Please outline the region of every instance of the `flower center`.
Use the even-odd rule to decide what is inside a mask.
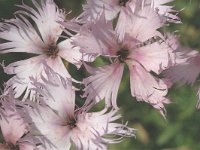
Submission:
[[[77,122],[75,118],[70,120],[69,119],[68,125],[69,125],[71,129],[76,127],[76,124]]]
[[[125,6],[126,4],[129,0],[119,0],[119,5],[121,6]]]
[[[121,49],[117,52],[118,60],[122,63],[124,63],[127,58],[129,54],[129,50],[127,49],[121,48],[123,49]]]
[[[56,46],[58,45],[52,44],[50,45],[49,45],[46,51],[46,55],[52,57],[56,57],[59,51],[58,47]]]

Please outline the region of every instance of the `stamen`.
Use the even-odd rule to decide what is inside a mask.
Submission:
[[[69,119],[68,125],[69,125],[71,129],[76,127],[76,124],[77,122],[75,118],[70,120]]]
[[[117,52],[118,58],[118,60],[122,63],[124,63],[129,54],[129,50],[125,49],[121,49]]]
[[[58,50],[57,45],[53,44],[49,45],[47,50],[46,51],[46,55],[53,57],[56,57],[58,53],[59,49]]]

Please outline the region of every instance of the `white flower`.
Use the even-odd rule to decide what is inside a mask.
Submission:
[[[17,149],[22,150],[35,150],[36,146],[32,137],[29,133],[28,127],[28,123],[26,122],[24,111],[20,110],[19,108],[23,107],[23,104],[14,98],[13,91],[11,90],[10,89],[9,93],[4,93],[4,94],[0,96],[0,111],[1,109],[0,116],[0,126],[2,135],[0,136],[2,137],[4,142],[2,143],[0,143],[0,149],[3,150]]]
[[[180,23],[180,19],[177,16],[178,12],[174,10],[173,11],[173,6],[169,6],[166,4],[175,0],[87,0],[87,3],[83,5],[83,9],[84,11],[79,17],[82,22],[98,20],[102,13],[106,14],[105,15],[106,20],[112,20],[117,17],[117,14],[120,13],[119,18],[121,18],[122,13],[126,11],[130,11],[130,9],[132,13],[136,13],[134,12],[144,7],[149,6],[155,10],[159,15],[166,17],[168,21],[178,23]]]
[[[28,108],[28,112],[32,121],[32,125],[34,130],[30,132],[39,133],[38,139],[39,137],[43,144],[43,149],[60,150],[65,150],[70,149],[71,145],[73,145],[78,149],[82,150],[93,149],[106,149],[106,144],[120,142],[122,137],[130,136],[134,136],[133,129],[129,128],[125,125],[118,123],[113,122],[117,120],[122,116],[116,114],[118,110],[111,110],[105,109],[99,112],[88,112],[90,106],[84,106],[81,108],[75,109],[75,91],[70,81],[65,80],[60,76],[54,72],[48,67],[46,67],[47,79],[43,78],[43,83],[37,82],[35,79],[33,83],[40,94],[40,100],[44,102],[44,105],[39,105],[33,108]],[[114,139],[106,137],[108,135],[113,135]]]
[[[124,68],[124,64],[127,64],[130,72],[130,78],[131,94],[140,101],[142,100],[149,103],[154,107],[160,110],[161,112],[164,111],[164,104],[168,104],[169,100],[165,98],[168,91],[168,86],[163,80],[153,75],[152,72],[158,75],[169,66],[169,53],[171,49],[164,39],[163,35],[157,30],[164,25],[164,23],[158,14],[149,6],[142,9],[138,10],[137,15],[127,10],[126,13],[130,15],[125,20],[126,25],[119,27],[114,30],[112,25],[112,21],[108,21],[107,22],[103,14],[96,22],[84,25],[80,33],[74,37],[74,44],[80,47],[82,52],[89,54],[106,56],[112,59],[111,63],[113,64],[97,68],[92,68],[86,65],[86,69],[92,75],[83,80],[85,87],[83,96],[86,97],[89,103],[95,99],[97,102],[104,98],[108,106],[112,105],[116,108],[117,106],[116,101],[118,89],[120,84]],[[123,25],[124,22],[121,20]]]
[[[173,9],[174,6],[166,5],[166,4],[175,1],[173,0],[146,0],[145,4],[143,5],[146,5],[151,4],[151,5],[158,13],[159,14],[162,16],[165,16],[167,19],[167,21],[175,23],[181,23],[181,21],[179,17],[177,15],[178,13],[179,12]]]
[[[175,83],[176,82],[177,82],[182,85],[185,84],[189,84],[193,85],[197,79],[200,73],[200,69],[199,65],[200,61],[200,56],[199,52],[190,48],[181,46],[179,42],[179,40],[177,36],[173,35],[166,35],[169,37],[167,43],[168,41],[169,45],[174,49],[172,50],[174,51],[170,52],[171,61],[170,68],[165,71],[165,76]]]
[[[83,5],[83,9],[84,11],[78,18],[80,22],[94,22],[98,21],[102,14],[104,15],[106,20],[109,21],[113,20],[117,17],[118,13],[119,15],[116,27],[116,32],[118,32],[119,40],[121,41],[124,37],[125,32],[130,32],[126,30],[128,29],[127,25],[134,25],[135,22],[131,22],[135,20],[130,19],[130,17],[134,14],[137,16],[141,15],[141,17],[150,17],[152,16],[146,13],[144,14],[146,15],[137,12],[146,7],[151,7],[154,12],[158,14],[163,21],[166,21],[175,23],[179,23],[181,22],[179,17],[177,16],[178,12],[173,9],[173,6],[169,6],[166,4],[175,0],[87,0],[87,4]],[[154,18],[151,19],[153,19],[151,23],[156,23],[158,22],[154,22]],[[148,29],[149,28],[147,24],[143,23],[143,25],[146,25]]]
[[[53,1],[54,0],[41,0],[40,3],[34,0],[32,2],[34,3],[35,9],[24,4],[19,6],[19,7],[23,8],[15,13],[16,17],[15,19],[5,20],[0,26],[0,38],[4,40],[0,45],[0,54],[14,52],[22,52],[34,54],[34,57],[24,60],[19,61],[12,63],[5,67],[4,66],[4,71],[8,74],[16,74],[7,82],[7,86],[13,88],[16,92],[15,96],[16,98],[21,96],[25,99],[30,96],[32,100],[34,93],[31,89],[32,87],[29,77],[39,78],[44,72],[43,64],[44,60],[50,66],[57,72],[64,77],[71,77],[63,64],[62,59],[66,60],[68,62],[80,67],[81,63],[82,55],[79,51],[79,48],[73,46],[70,39],[63,40],[58,44],[58,40],[64,30],[62,25],[58,23],[64,21],[65,17],[64,11],[59,9]]]

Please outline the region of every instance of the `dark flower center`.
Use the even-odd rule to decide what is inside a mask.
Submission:
[[[76,127],[76,124],[77,122],[75,118],[70,120],[69,119],[68,125],[69,125],[71,129]]]
[[[121,6],[125,6],[126,4],[129,0],[119,0],[119,5]]]
[[[121,49],[117,52],[118,60],[122,63],[124,63],[127,58],[129,54],[129,50],[123,48]]]
[[[58,47],[56,46],[58,45],[52,44],[50,45],[49,45],[46,51],[46,55],[50,56],[51,57],[56,57],[59,51]]]

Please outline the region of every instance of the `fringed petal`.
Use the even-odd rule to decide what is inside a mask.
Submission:
[[[149,5],[147,4],[152,5],[150,6],[156,10],[154,11],[157,11],[159,15],[166,17],[168,22],[177,23],[181,23],[181,19],[177,16],[179,12],[173,9],[173,6],[168,5],[166,4],[172,2],[175,0],[146,0],[146,5]]]
[[[83,12],[79,17],[81,22],[94,21],[100,18],[100,16],[104,11],[105,19],[107,20],[111,20],[115,18],[120,10],[119,2],[115,0],[87,0],[87,4],[84,4],[83,7]]]
[[[138,101],[144,101],[150,104],[154,107],[160,110],[164,109],[164,105],[162,104],[167,104],[170,102],[164,97],[166,96],[168,92],[168,87],[166,83],[160,79],[157,79],[154,77],[146,70],[141,66],[139,64],[135,63],[136,64],[129,64],[130,76],[131,92],[132,96],[136,97]]]
[[[174,82],[177,82],[181,84],[181,85],[186,84],[194,84],[198,77],[200,73],[200,66],[199,68],[200,60],[200,56],[198,52],[196,51],[190,51],[192,52],[188,55],[192,55],[188,57],[189,58],[185,57],[184,61],[178,63],[173,66],[167,70],[165,72],[165,76]]]
[[[65,12],[62,10],[60,10],[54,2],[53,0],[42,0],[39,2],[35,1],[37,0],[32,0],[33,3],[36,9],[34,9],[31,7],[25,4],[21,5],[18,6],[22,8],[25,9],[17,12],[18,13],[23,14],[29,17],[31,17],[32,21],[33,19],[35,23],[36,24],[40,34],[41,34],[42,39],[46,45],[51,44],[57,41],[63,31],[62,26],[59,22],[65,21],[64,20],[65,16]]]
[[[146,45],[131,51],[130,55],[127,57],[129,58],[137,61],[143,65],[148,72],[152,71],[158,74],[159,74],[168,67],[169,61],[169,53],[171,50],[171,48],[164,42],[154,42],[154,43]]]
[[[5,41],[0,43],[0,53],[19,52],[23,52],[30,53],[39,54],[43,53],[43,49],[40,47],[44,47],[44,44],[40,37],[31,24],[27,19],[21,15],[17,15],[19,16],[15,19],[5,20],[3,24],[2,22],[0,25],[0,39],[2,39]]]
[[[60,117],[66,118],[66,115],[73,116],[74,116],[75,102],[75,89],[74,89],[70,80],[71,79],[65,79],[55,72],[46,64],[44,64],[45,76],[47,77],[41,76],[42,82],[38,82],[37,79],[32,78],[34,89],[41,97],[42,95],[43,102],[53,109],[55,111],[60,115]]]
[[[1,104],[0,108],[2,113],[0,116],[1,116],[0,123],[1,132],[3,135],[4,143],[6,143],[1,145],[3,146],[7,145],[7,148],[10,149],[11,144],[12,146],[21,148],[22,147],[26,147],[27,149],[28,150],[34,150],[36,147],[36,143],[33,142],[33,138],[29,133],[28,126],[29,128],[28,123],[25,116],[26,116],[23,109],[22,111],[21,109],[24,105],[23,103],[14,98],[14,92],[15,91],[11,90],[8,92],[4,92],[0,97]]]
[[[73,46],[72,41],[73,40],[68,39],[58,44],[58,46],[59,50],[58,55],[67,61],[77,66],[77,68],[80,68],[81,64],[82,66],[82,61],[84,61],[89,62],[94,60],[94,58],[89,56],[85,54],[80,52],[80,48],[78,47]]]
[[[7,81],[6,86],[9,90],[10,88],[14,89],[15,93],[15,97],[18,98],[23,95],[23,98],[26,99],[29,97],[33,100],[35,92],[30,91],[31,87],[32,89],[33,87],[29,78],[29,77],[33,77],[32,76],[36,78],[41,75],[43,71],[42,64],[44,58],[45,60],[45,56],[41,55],[41,56],[34,57],[26,60],[19,61],[12,63],[4,68],[5,73],[10,74],[16,74],[16,75]]]
[[[90,102],[94,100],[97,102],[98,102],[104,98],[105,98],[106,104],[107,106],[111,106],[111,105],[116,108],[117,108],[117,102],[116,104],[117,95],[119,87],[122,77],[124,68],[123,64],[121,64],[118,62],[115,63],[107,66],[97,68],[93,68],[88,66],[89,65],[85,65],[86,69],[92,74],[90,77],[84,79],[83,82],[85,84],[85,88],[84,90],[85,92],[83,96],[86,97],[87,97],[87,101]]]
[[[104,16],[102,14],[101,17],[96,22],[87,24],[82,27],[80,33],[76,36],[74,37],[73,42],[74,45],[80,47],[80,51],[86,53],[86,54],[105,55],[115,55],[118,47],[117,44],[117,40],[115,36],[115,34],[113,30],[112,23],[111,21],[106,21]]]
[[[101,110],[103,111],[92,113],[83,113],[78,115],[77,118],[77,128],[75,128],[71,137],[72,142],[75,144],[78,149],[107,149],[106,145],[104,144],[108,144],[119,143],[123,137],[129,137],[134,136],[134,129],[130,128],[125,125],[119,123],[115,123],[115,121],[119,119],[121,116],[117,114],[117,110],[113,110],[108,111],[108,109]]]
[[[69,149],[70,145],[69,137],[69,130],[71,129],[66,126],[66,121],[61,117],[54,111],[50,108],[46,106],[38,106],[33,109],[29,108],[27,111],[29,115],[31,122],[29,123],[31,127],[32,130],[31,131],[32,134],[35,134],[35,137],[39,139],[42,145],[41,144],[41,149],[48,149],[55,150],[59,149],[63,150],[65,149]]]
[[[150,7],[145,7],[142,9],[140,9],[136,12],[138,13],[132,13],[132,10],[130,9],[123,9],[121,12],[116,28],[116,32],[118,36],[120,41],[124,41],[122,40],[127,37],[134,39],[136,39],[142,43],[154,37],[162,37],[162,34],[156,30],[158,29],[164,25],[165,21],[165,19],[164,19],[160,16]]]

